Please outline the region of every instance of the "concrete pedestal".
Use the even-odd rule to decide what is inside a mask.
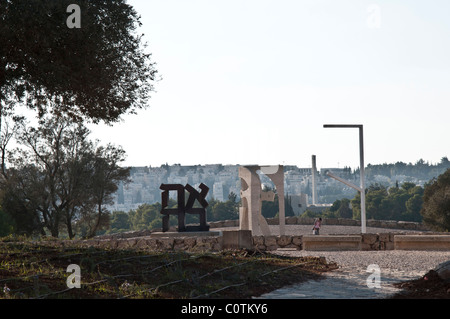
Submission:
[[[350,236],[323,235],[322,235],[313,235],[309,236],[303,236],[302,238],[303,250],[316,251],[322,250],[325,251],[337,251],[354,250],[358,251],[361,250],[361,244],[362,238],[360,235]]]
[[[430,251],[435,250],[450,251],[450,235],[394,235],[394,250],[428,250]]]

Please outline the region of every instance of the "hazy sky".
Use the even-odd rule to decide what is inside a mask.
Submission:
[[[246,164],[311,166],[311,155],[317,155],[317,167],[359,166],[358,129],[324,129],[323,124],[364,124],[365,165],[399,161],[415,163],[420,158],[435,163],[450,152],[450,0],[415,1],[411,0],[370,1],[358,0],[275,0],[128,0],[142,17],[142,32],[162,80],[157,83],[148,109],[124,118],[124,122],[111,127],[93,126],[93,137],[122,146],[127,153],[126,165],[141,166],[179,163],[183,165],[202,164]]]

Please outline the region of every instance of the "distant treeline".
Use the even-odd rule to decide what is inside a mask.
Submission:
[[[386,176],[390,178],[401,175],[410,176],[420,179],[425,180],[429,180],[438,176],[447,170],[450,166],[450,162],[447,157],[442,157],[441,161],[436,164],[430,164],[429,162],[425,162],[423,159],[418,160],[415,164],[410,163],[398,162],[394,164],[386,164],[388,163],[372,165],[368,163],[365,173],[368,180],[376,175],[381,175]]]

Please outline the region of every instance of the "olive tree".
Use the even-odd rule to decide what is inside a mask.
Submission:
[[[83,234],[88,237],[94,236],[96,231],[107,226],[108,213],[104,206],[112,201],[111,195],[117,190],[119,182],[128,180],[129,174],[129,169],[118,166],[124,159],[124,150],[113,145],[101,146],[88,139],[89,131],[82,123],[73,123],[70,119],[63,117],[44,117],[37,127],[28,126],[24,121],[18,123],[17,135],[16,139],[20,146],[13,151],[10,158],[11,167],[6,170],[6,177],[2,183],[4,194],[2,201],[4,210],[15,220],[27,221],[22,230],[28,234],[31,230],[44,234],[47,230],[51,236],[58,237],[61,229],[66,227],[69,238],[75,237],[74,226],[80,229],[82,224],[87,231]]]

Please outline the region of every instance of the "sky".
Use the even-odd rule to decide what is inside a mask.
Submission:
[[[112,126],[92,125],[92,137],[122,146],[128,155],[124,165],[137,166],[226,164],[293,165],[311,168],[311,156],[316,155],[317,167],[359,167],[359,137],[357,128],[323,128],[323,124],[363,124],[365,165],[401,162],[414,163],[421,159],[434,164],[450,154],[450,0],[391,0],[387,1],[337,0],[128,0],[141,16],[142,25],[139,30],[161,78],[156,84],[147,109],[123,117],[123,121]]]

